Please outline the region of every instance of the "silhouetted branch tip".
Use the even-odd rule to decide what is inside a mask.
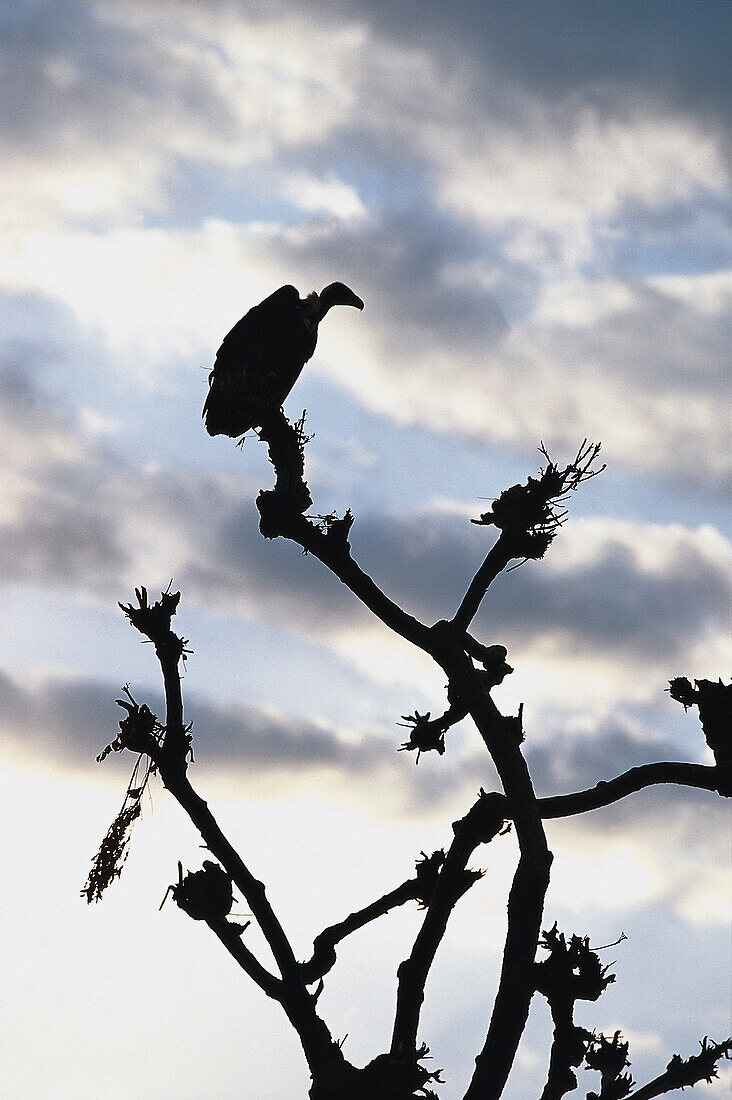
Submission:
[[[420,908],[427,908],[434,893],[442,866],[445,859],[444,849],[434,851],[431,856],[427,856],[425,852],[421,852],[422,858],[416,863],[417,899]]]
[[[445,732],[466,717],[469,711],[469,704],[463,695],[448,683],[447,693],[448,709],[436,719],[431,719],[431,712],[402,715],[402,722],[397,724],[411,730],[409,740],[401,745],[397,751],[417,751],[415,763],[419,762],[420,753],[435,750],[442,756],[445,751]],[[505,648],[500,646],[490,648],[501,652],[490,653],[485,649],[487,671],[474,670],[475,680],[483,685],[487,691],[513,670],[505,662]]]
[[[586,1100],[624,1100],[633,1088],[635,1083],[631,1075],[625,1072],[630,1066],[628,1055],[628,1043],[622,1039],[621,1032],[617,1030],[611,1039],[602,1034],[592,1034],[585,1055],[586,1068],[601,1073],[601,1093],[589,1092]]]
[[[205,860],[200,871],[183,874],[182,863],[178,862],[178,882],[168,888],[161,904],[161,909],[170,892],[176,904],[194,920],[213,920],[225,918],[230,912],[233,902],[232,880],[223,868],[213,861]],[[242,932],[246,926],[237,926]]]
[[[507,651],[504,646],[495,645],[487,648],[484,655],[480,661],[483,667],[482,677],[485,684],[489,689],[501,684],[506,677],[514,672],[514,668],[506,662]]]
[[[128,684],[123,689],[128,701],[121,699],[115,700],[116,704],[127,712],[127,716],[119,721],[119,734],[96,758],[100,763],[112,752],[120,752],[126,749],[139,753],[146,753],[152,748],[159,747],[164,728],[146,704],[138,704],[131,695]]]
[[[538,945],[550,953],[546,960],[535,964],[536,989],[544,995],[551,1005],[578,1000],[596,1001],[610,984],[615,981],[615,975],[609,973],[609,966],[602,966],[598,955],[591,949],[588,937],[571,936],[568,941],[555,924],[551,929],[543,933]]]
[[[524,740],[523,719],[523,702],[519,706],[519,711],[517,715],[509,715],[501,716],[499,720],[501,728],[507,740],[517,745],[522,744]]]
[[[723,776],[719,789],[720,794],[732,796],[732,683],[725,685],[721,679],[716,682],[703,679],[694,681],[694,686],[687,677],[677,677],[669,682],[668,690],[672,698],[682,704],[686,710],[693,706],[697,706],[703,732],[708,745],[714,755],[716,764]]]
[[[386,1053],[378,1056],[362,1070],[362,1097],[383,1097],[392,1100],[437,1100],[436,1094],[426,1087],[432,1083],[444,1083],[441,1076],[442,1070],[429,1071],[418,1063],[430,1057],[427,1044],[422,1044],[420,1048],[410,1054],[406,1052]]]
[[[119,603],[120,607],[135,628],[152,640],[161,639],[171,631],[171,621],[177,610],[181,594],[168,591],[161,593],[161,598],[153,604],[149,603],[147,590],[144,586],[134,591],[138,602],[137,606]]]
[[[673,1055],[667,1067],[667,1074],[675,1083],[670,1086],[674,1088],[682,1088],[696,1084],[702,1081],[709,1083],[718,1076],[717,1062],[723,1059],[729,1060],[732,1055],[732,1038],[728,1038],[721,1043],[717,1043],[705,1036],[700,1042],[700,1053],[683,1060],[678,1054]]]
[[[478,799],[465,816],[452,824],[452,830],[456,837],[461,834],[470,837],[475,846],[482,843],[488,843],[503,831],[509,831],[504,828],[506,821],[506,800],[505,796],[496,792],[485,792],[481,787]]]
[[[539,940],[539,946],[549,952],[549,958],[534,964],[535,987],[548,1000],[554,1025],[554,1032],[548,1076],[541,1100],[558,1100],[577,1088],[578,1081],[575,1072],[592,1049],[595,1038],[592,1033],[574,1023],[575,1002],[579,1000],[596,1001],[615,977],[608,973],[609,967],[602,967],[598,956],[590,947],[588,937],[571,936],[568,941],[556,924],[548,931],[543,933]],[[606,1100],[619,1088],[616,1079],[610,1086],[607,1074],[603,1078],[601,1097]],[[617,1091],[618,1100],[626,1092]]]
[[[719,1044],[705,1036],[700,1042],[700,1053],[684,1060],[679,1054],[674,1054],[666,1067],[666,1071],[633,1093],[633,1100],[648,1100],[674,1090],[693,1086],[703,1081],[710,1084],[718,1076],[717,1063],[723,1059],[729,1059],[732,1054],[732,1038],[728,1038]],[[605,1100],[601,1093],[599,1100]]]
[[[580,485],[601,473],[606,467],[593,468],[600,451],[600,444],[589,444],[585,439],[573,461],[563,468],[558,467],[550,458],[543,444],[540,449],[548,463],[541,469],[538,478],[529,477],[526,483],[512,486],[501,493],[488,511],[472,522],[479,525],[492,525],[498,527],[511,546],[511,556],[525,560],[542,558],[567,515],[567,511],[561,506]]]
[[[421,753],[436,750],[440,756],[445,753],[445,744],[444,737],[447,727],[443,716],[437,719],[430,719],[431,711],[424,714],[415,711],[413,715],[402,715],[403,722],[397,724],[410,730],[409,740],[400,745],[398,751],[417,751],[415,763],[418,763]]]

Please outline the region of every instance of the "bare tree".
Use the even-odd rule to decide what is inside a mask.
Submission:
[[[162,672],[167,707],[163,722],[126,690],[119,736],[101,755],[127,749],[140,756],[122,808],[96,855],[83,895],[92,902],[120,872],[147,778],[154,771],[191,819],[212,857],[199,870],[180,875],[172,891],[176,902],[192,919],[204,921],[248,977],[281,1006],[299,1037],[312,1079],[310,1100],[403,1100],[433,1097],[441,1076],[423,1065],[428,1048],[417,1039],[427,977],[454,907],[482,875],[468,866],[475,851],[509,827],[515,829],[520,853],[508,900],[508,922],[502,967],[486,1037],[464,1100],[495,1100],[502,1095],[524,1031],[532,998],[537,991],[548,1001],[555,1029],[542,1100],[557,1100],[577,1088],[576,1070],[581,1064],[600,1073],[599,1091],[587,1093],[587,1100],[646,1100],[716,1076],[716,1063],[732,1051],[732,1040],[702,1040],[700,1053],[685,1058],[675,1055],[660,1075],[638,1088],[629,1074],[628,1047],[619,1032],[610,1037],[588,1031],[573,1020],[577,1000],[596,1000],[614,979],[585,938],[552,928],[542,933],[542,915],[552,862],[543,821],[587,813],[654,784],[678,784],[732,796],[732,685],[676,678],[670,681],[670,694],[684,706],[698,708],[703,733],[715,757],[715,766],[676,762],[645,764],[589,789],[548,798],[537,798],[522,750],[523,715],[502,715],[490,693],[512,671],[502,644],[484,644],[470,633],[473,620],[495,578],[512,564],[543,557],[565,517],[568,497],[599,472],[599,446],[584,442],[569,465],[559,467],[546,452],[539,475],[505,490],[476,522],[499,532],[453,616],[428,626],[394,602],[354,560],[349,542],[353,514],[307,517],[312,502],[304,476],[304,420],[291,425],[280,409],[269,408],[262,416],[260,437],[267,443],[277,483],[256,498],[264,538],[289,538],[331,571],[388,628],[430,656],[448,677],[447,700],[441,716],[415,713],[403,717],[409,732],[403,750],[443,754],[449,728],[469,715],[498,773],[503,790],[481,793],[462,818],[453,823],[450,847],[418,859],[414,876],[316,936],[310,958],[299,961],[264,889],[225,835],[188,777],[191,731],[184,721],[180,673],[188,643],[171,628],[181,594],[168,591],[152,604],[144,587],[136,591],[136,602],[121,607],[133,626],[153,643]],[[362,1068],[350,1064],[317,1009],[325,978],[336,963],[339,943],[394,907],[415,901],[425,912],[409,956],[400,964],[391,1047]],[[234,887],[240,892],[270,947],[276,969],[269,970],[245,943],[245,927],[230,918]]]

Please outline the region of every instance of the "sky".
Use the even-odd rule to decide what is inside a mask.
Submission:
[[[201,867],[198,835],[153,781],[122,877],[95,907],[78,897],[94,853],[119,807],[134,761],[127,753],[94,762],[115,733],[122,685],[161,714],[162,696],[156,660],[118,611],[137,585],[183,592],[176,624],[193,648],[182,686],[196,744],[191,779],[270,896],[301,958],[309,955],[315,933],[409,878],[420,853],[450,844],[451,825],[497,777],[467,722],[449,733],[446,756],[399,754],[401,714],[445,709],[443,674],[375,621],[317,561],[259,535],[254,497],[273,482],[262,444],[207,437],[199,414],[220,339],[246,310],[285,282],[305,293],[341,279],[365,300],[365,311],[333,310],[285,411],[308,414],[307,475],[318,514],[353,509],[353,555],[387,593],[426,622],[451,616],[490,543],[490,530],[470,523],[500,491],[539,469],[541,444],[566,463],[585,437],[602,443],[607,471],[581,489],[547,558],[499,578],[475,624],[479,638],[506,646],[514,672],[494,694],[506,714],[523,704],[527,756],[539,795],[581,789],[647,760],[711,761],[697,721],[664,693],[670,677],[728,678],[731,664],[729,435],[730,171],[729,5],[712,0],[642,3],[253,0],[18,0],[0,9],[0,418],[2,422],[0,779],[3,831],[2,1098],[293,1099],[307,1094],[305,1060],[278,1007],[248,985],[216,940],[161,896],[183,866]],[[725,808],[712,793],[660,787],[547,831],[555,857],[544,922],[613,947],[617,983],[576,1017],[583,1026],[625,1033],[638,1082],[660,1073],[673,1053],[695,1054],[699,1038],[729,1035],[729,918],[732,899]],[[428,985],[420,1034],[444,1072],[441,1100],[460,1098],[485,1035],[500,962],[515,844],[509,835],[475,854],[486,875],[456,909]],[[318,1005],[349,1059],[362,1065],[389,1045],[397,963],[408,954],[421,917],[414,906],[394,913],[345,942]],[[546,1005],[535,1003],[506,1100],[540,1094],[551,1032]]]

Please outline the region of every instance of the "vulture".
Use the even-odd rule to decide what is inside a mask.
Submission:
[[[245,314],[225,337],[218,351],[209,379],[209,390],[202,413],[208,434],[240,437],[250,428],[261,426],[263,413],[269,408],[280,408],[316,348],[318,325],[333,305],[349,305],[363,310],[364,302],[342,282],[334,282],[325,287],[320,294],[314,292],[301,299],[294,285],[283,286]]]

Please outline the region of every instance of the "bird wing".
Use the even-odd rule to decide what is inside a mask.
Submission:
[[[300,297],[295,287],[288,285],[280,288],[259,304],[251,308],[233,327],[224,339],[217,353],[214,368],[215,375],[229,372],[266,371],[276,366],[288,349],[294,345],[293,351],[296,356],[304,329],[299,314]]]
[[[203,412],[209,434],[241,435],[254,423],[247,411],[248,402],[266,397],[278,406],[283,403],[315,346],[315,333],[308,330],[300,311],[301,301],[295,286],[288,285],[280,288],[248,312],[229,332],[219,348],[210,378],[210,386]]]

